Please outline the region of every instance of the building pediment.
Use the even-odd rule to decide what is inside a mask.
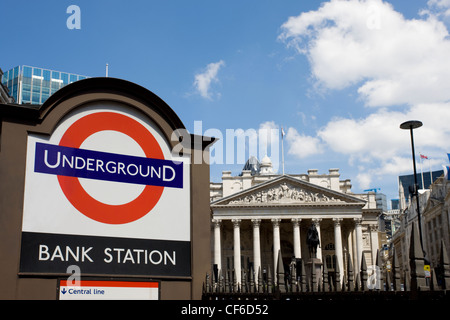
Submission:
[[[424,209],[423,208],[423,212],[426,212],[433,209],[434,208],[438,206],[442,206],[444,203],[445,202],[441,199],[437,199],[432,197],[430,197],[427,202]]]
[[[285,175],[278,178],[265,182],[253,187],[218,200],[211,203],[211,208],[228,207],[244,207],[267,206],[285,206],[336,205],[357,205],[364,206],[365,201],[355,197],[319,186],[290,176]]]

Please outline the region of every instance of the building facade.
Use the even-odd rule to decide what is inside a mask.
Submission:
[[[276,270],[278,254],[280,251],[286,271],[293,258],[309,261],[312,255],[306,243],[308,229],[314,224],[319,235],[320,244],[317,250],[317,259],[326,264],[329,272],[333,277],[338,264],[341,278],[347,268],[348,261],[352,261],[353,267],[359,270],[363,254],[368,265],[374,264],[379,246],[378,233],[378,218],[382,210],[376,207],[375,193],[359,194],[352,193],[350,180],[340,180],[339,169],[330,169],[328,174],[319,174],[317,170],[308,170],[308,174],[279,175],[273,173],[270,159],[266,156],[261,162],[255,163],[254,159],[248,160],[256,166],[255,170],[243,170],[239,176],[232,176],[230,171],[223,172],[221,183],[211,183],[211,201],[213,242],[212,247],[213,263],[218,270],[234,270],[237,283],[241,281],[241,271],[251,269],[262,274]],[[244,169],[250,169],[247,163]]]
[[[411,195],[410,188],[415,184],[414,174],[410,174],[408,175],[398,176],[399,192],[399,209],[405,210],[407,206],[406,203],[411,201],[410,199]],[[417,181],[419,190],[429,190],[432,183],[437,179],[444,174],[444,170],[435,170],[437,171],[432,171],[417,173]]]
[[[450,253],[450,182],[445,175],[441,175],[431,184],[429,189],[422,190],[419,194],[419,203],[421,218],[422,240],[426,259],[430,265],[431,269],[434,269],[438,274],[440,265],[440,255],[443,242],[449,255]],[[391,244],[391,249],[395,247],[395,253],[401,266],[401,269],[405,271],[409,270],[409,250],[410,240],[413,223],[418,224],[417,205],[414,197],[406,203],[406,209],[401,210],[400,221],[400,227],[394,235]]]
[[[86,76],[40,68],[23,65],[24,66],[18,66],[5,72],[1,78],[1,84],[7,87],[12,98],[19,104],[26,104],[41,105],[53,94],[61,88],[71,83],[87,78]]]
[[[9,91],[7,87],[0,82],[0,103],[6,104],[8,103],[12,103],[14,102],[13,98],[9,95]],[[0,69],[0,79],[2,78],[3,74],[3,72],[1,68]]]

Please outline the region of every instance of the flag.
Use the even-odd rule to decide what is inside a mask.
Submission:
[[[424,155],[420,154],[421,159],[428,159],[428,157]]]
[[[450,153],[447,153],[449,160],[450,162]]]
[[[450,166],[444,165],[442,166],[444,170],[444,178],[447,178],[445,179],[450,180],[449,176]]]
[[[285,133],[282,127],[281,130],[281,134],[283,138],[285,135]]]

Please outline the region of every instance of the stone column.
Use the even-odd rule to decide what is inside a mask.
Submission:
[[[255,276],[257,282],[258,272],[261,265],[261,260],[260,239],[260,227],[261,219],[252,219],[253,229],[253,260]]]
[[[342,243],[341,225],[342,219],[340,218],[333,218],[334,226],[335,247],[336,261],[339,266],[340,274],[340,281],[342,282],[344,271]]]
[[[298,218],[294,218],[291,220],[293,224],[293,236],[294,254],[295,258],[301,258],[301,244],[300,227],[300,223],[302,219]]]
[[[212,219],[212,222],[214,226],[214,262],[217,266],[219,271],[222,270],[221,257],[221,227],[222,221],[218,219]]]
[[[271,219],[271,220],[273,224],[273,249],[274,267],[273,272],[275,276],[276,274],[278,251],[279,251],[281,247],[280,236],[280,230],[279,228],[281,220],[282,219],[276,218],[273,219]]]
[[[355,272],[359,272],[360,266],[358,268],[357,263],[357,259],[355,259],[356,255],[356,248],[354,244],[355,234],[354,230],[351,230],[348,235],[347,241],[348,245],[348,251],[351,257],[353,265],[353,270],[355,270]]]
[[[323,220],[319,218],[316,219],[312,219],[312,222],[315,226],[317,230],[319,238],[320,243],[320,247],[317,248],[317,259],[320,259],[322,263],[322,250],[323,244],[321,238],[320,226],[320,222]]]
[[[363,247],[362,228],[362,219],[360,218],[354,218],[355,225],[356,241],[356,258],[358,271],[360,270],[361,266],[362,257],[363,251]]]
[[[373,265],[377,264],[376,263],[377,254],[378,250],[378,226],[376,225],[369,225],[368,230],[369,228],[370,236],[371,250]]]
[[[239,219],[232,219],[233,226],[234,230],[234,269],[235,273],[236,281],[239,285],[241,282],[241,265],[240,234],[240,226],[241,220]]]

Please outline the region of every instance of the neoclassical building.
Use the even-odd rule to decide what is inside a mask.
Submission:
[[[441,249],[442,243],[446,245],[447,254],[450,255],[450,180],[444,174],[439,177],[426,189],[419,190],[419,200],[422,228],[423,248],[426,254],[426,258],[430,264],[431,268],[436,268],[435,271],[439,272]],[[391,244],[391,249],[394,247],[401,270],[409,270],[409,251],[411,232],[413,223],[418,224],[417,207],[415,197],[403,200],[400,217],[400,227],[394,235]],[[402,194],[403,185],[400,183],[401,190],[400,194]],[[392,249],[390,253],[392,261]]]
[[[327,174],[319,174],[317,170],[308,170],[308,174],[273,174],[271,160],[267,156],[260,162],[254,158],[250,158],[240,175],[233,177],[229,171],[223,171],[221,183],[211,183],[212,241],[212,250],[213,264],[220,270],[234,270],[238,284],[241,279],[241,270],[247,270],[251,267],[257,272],[263,273],[276,270],[277,257],[280,249],[286,269],[293,257],[308,260],[310,256],[306,241],[307,230],[314,223],[320,238],[320,246],[317,250],[317,258],[327,265],[329,272],[332,276],[338,263],[341,277],[346,269],[349,255],[354,265],[354,270],[358,270],[364,253],[367,265],[374,264],[379,246],[378,235],[378,217],[382,210],[376,208],[375,193],[357,194],[352,193],[350,180],[340,180],[339,169],[330,169]]]

